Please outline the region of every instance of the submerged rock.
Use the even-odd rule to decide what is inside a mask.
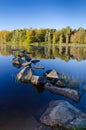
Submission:
[[[50,102],[49,106],[43,114],[40,119],[42,123],[46,124],[47,125],[52,127],[55,126],[61,126],[67,129],[80,128],[86,128],[86,114],[83,113],[72,105],[66,101],[62,100],[58,100]]]
[[[75,90],[68,88],[60,88],[49,83],[47,83],[44,85],[44,89],[45,88],[52,92],[52,93],[59,94],[59,95],[67,97],[77,102],[80,100],[80,96],[79,92],[78,92]]]
[[[56,86],[64,88],[62,87],[65,87],[65,85],[62,81],[58,80],[55,84]]]
[[[23,82],[29,82],[31,79],[33,74],[33,70],[29,67],[26,67],[20,71],[17,75],[17,79]]]
[[[35,85],[44,85],[46,83],[46,79],[42,76],[39,76],[33,75],[31,79],[31,83],[33,83]]]
[[[59,79],[59,77],[56,71],[57,70],[49,70],[45,72],[45,76],[48,78],[53,79],[54,78],[55,79]]]

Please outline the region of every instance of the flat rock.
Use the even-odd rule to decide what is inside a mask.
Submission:
[[[44,69],[44,67],[43,66],[39,66],[37,65],[33,67],[36,69]]]
[[[29,67],[26,67],[20,71],[17,75],[17,79],[23,82],[29,82],[31,79],[33,74],[33,70]]]
[[[52,79],[56,79],[54,78],[58,79],[59,77],[56,71],[57,70],[49,70],[45,72],[45,76],[48,78]]]
[[[60,88],[49,83],[46,83],[44,86],[44,88],[48,89],[50,92],[63,96],[67,97],[77,102],[80,100],[80,93],[75,90],[68,88]]]
[[[31,79],[31,83],[33,83],[35,85],[44,85],[46,83],[46,79],[42,76],[39,76],[33,75]]]
[[[50,102],[50,103],[48,107],[43,114],[40,119],[42,123],[46,124],[47,125],[52,127],[55,126],[59,126],[63,127],[67,129],[82,128],[86,128],[86,114],[83,113],[72,105],[66,101],[62,100],[58,100],[54,101]]]

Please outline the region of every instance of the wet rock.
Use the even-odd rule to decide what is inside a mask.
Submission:
[[[13,58],[12,63],[12,64],[17,65],[21,65],[26,62],[25,60],[21,58],[15,58],[17,57]]]
[[[29,67],[26,67],[20,71],[17,76],[17,79],[23,82],[29,82],[31,79],[33,74],[33,70]]]
[[[44,69],[44,67],[43,66],[39,66],[37,65],[33,67],[36,69]]]
[[[49,70],[45,72],[45,76],[48,78],[52,79],[55,78],[53,79],[58,79],[59,77],[56,71],[57,70]]]
[[[31,83],[33,83],[35,85],[44,85],[46,83],[46,79],[42,76],[39,76],[33,75],[31,79]]]
[[[47,83],[44,85],[44,89],[45,88],[52,92],[53,93],[63,96],[67,97],[77,102],[80,100],[80,96],[79,92],[78,92],[75,90],[68,88],[60,88],[49,83]]]
[[[25,67],[27,66],[31,66],[31,62],[26,62],[21,65]]]
[[[58,80],[55,84],[56,86],[61,87],[65,87],[65,85],[62,81]]]
[[[52,78],[54,79],[50,80],[50,83],[54,85],[55,85],[58,80],[57,78]]]
[[[31,57],[29,56],[25,56],[25,60],[28,62],[31,61]]]
[[[42,123],[46,124],[47,125],[52,127],[53,126],[61,126],[67,129],[82,128],[86,128],[86,114],[83,113],[72,105],[66,101],[62,100],[58,100],[50,102],[49,106],[43,114],[40,119]]]
[[[31,62],[35,64],[36,63],[40,62],[40,60],[35,59],[31,61]]]

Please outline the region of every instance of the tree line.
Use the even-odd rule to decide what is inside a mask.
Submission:
[[[18,29],[10,31],[0,31],[0,43],[26,43],[45,42],[55,44],[55,43],[60,44],[65,43],[63,44],[67,43],[65,44],[74,43],[78,43],[83,44],[85,43],[86,45],[86,30],[84,28],[80,27],[81,28],[77,29],[72,30],[68,25],[68,27],[60,29],[60,30],[45,28],[47,29],[36,29],[32,28],[28,29]]]

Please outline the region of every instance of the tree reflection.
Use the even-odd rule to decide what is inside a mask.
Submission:
[[[51,44],[49,45],[33,45],[35,44],[30,45],[26,44],[27,45],[20,44],[14,45],[16,44],[10,44],[12,45],[8,44],[9,45],[4,44],[0,44],[0,54],[3,56],[7,56],[11,55],[15,56],[19,54],[21,50],[26,50],[30,52],[32,52],[31,57],[37,58],[52,59],[59,58],[67,62],[68,61],[71,59],[76,59],[78,61],[85,60],[86,58],[86,46],[59,46]]]

